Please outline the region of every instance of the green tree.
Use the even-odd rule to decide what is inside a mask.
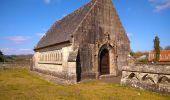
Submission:
[[[165,50],[170,50],[170,45],[168,46],[167,47],[166,45]]]
[[[4,56],[1,50],[0,52],[0,62],[4,62]]]
[[[155,61],[158,62],[159,61],[160,53],[160,41],[158,36],[156,36],[154,40],[154,48],[156,55],[155,53],[156,58],[155,56]]]
[[[132,50],[131,49],[130,54],[132,57],[135,55],[135,52]]]

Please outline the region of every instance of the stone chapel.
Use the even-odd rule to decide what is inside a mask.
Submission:
[[[32,70],[40,73],[50,75],[62,79],[72,82],[78,82],[85,79],[99,79],[103,77],[107,77],[118,76],[121,72],[122,66],[126,66],[128,63],[128,56],[130,49],[130,42],[126,33],[122,25],[118,15],[113,5],[112,0],[91,0],[91,1],[78,9],[72,13],[66,16],[60,20],[56,21],[41,39],[35,47],[34,49],[35,53],[33,57],[33,65],[31,68]]]

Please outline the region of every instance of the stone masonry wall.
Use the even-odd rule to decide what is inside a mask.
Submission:
[[[40,73],[57,77],[63,79],[67,80],[65,81],[71,81],[69,82],[75,83],[77,81],[76,76],[76,61],[69,62],[68,59],[70,55],[70,52],[72,52],[72,45],[68,46],[63,45],[66,47],[59,46],[57,47],[61,47],[56,49],[54,45],[53,49],[52,47],[37,51],[34,55],[33,60],[34,64],[33,66],[33,70]]]
[[[122,70],[122,74],[121,83],[122,84],[134,87],[148,90],[156,92],[158,92],[170,95],[170,65],[138,65],[134,66],[124,66]]]
[[[130,48],[129,44],[130,44],[129,40],[124,29],[122,25],[115,9],[112,4],[111,0],[97,0],[97,2],[95,2],[95,4],[87,14],[85,18],[84,18],[82,22],[73,35],[74,47],[75,49],[79,48],[81,62],[82,74],[86,74],[83,76],[91,76],[95,77],[96,76],[94,75],[99,73],[98,67],[100,66],[98,65],[99,59],[98,54],[101,47],[107,44],[112,45],[112,55],[113,55],[110,59],[114,60],[110,63],[115,66],[118,67],[117,70],[121,71],[121,67],[127,65],[127,56],[129,52]]]

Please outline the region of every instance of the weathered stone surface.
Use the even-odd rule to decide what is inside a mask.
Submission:
[[[155,73],[159,74],[157,73],[162,74],[160,73],[165,74],[166,74],[170,75],[170,65],[156,65],[158,64],[153,65],[155,64],[151,65],[153,64],[147,65],[148,64],[144,64],[142,65],[129,66],[125,66],[121,69],[124,71],[130,71],[134,72],[132,71],[136,72],[149,73]]]
[[[117,76],[121,72],[122,66],[126,66],[128,63],[127,58],[130,48],[130,42],[126,33],[122,25],[115,9],[112,3],[112,0],[92,0],[91,2],[85,5],[71,14],[70,14],[54,24],[49,30],[44,37],[43,37],[35,48],[35,53],[33,63],[34,63],[32,69],[47,74],[53,75],[57,77],[63,78],[67,80],[71,79],[71,81],[79,81],[85,79],[98,79],[102,74],[102,70],[108,70],[106,74],[112,76]],[[104,59],[108,61],[106,64],[100,62]],[[109,53],[106,56],[106,51]]]
[[[170,95],[170,66],[168,65],[139,65],[141,66],[137,65],[139,66],[124,66],[123,69],[122,73],[121,84],[129,85],[130,86],[134,87],[141,88],[157,92],[159,92]]]
[[[49,75],[55,77],[56,77],[61,80],[62,80],[63,84],[64,82],[67,83],[76,83],[77,82],[76,77],[76,75],[71,75],[67,73],[62,72],[58,72],[46,70],[41,69],[37,68],[35,68],[34,71],[41,73],[43,75],[44,74],[45,75]]]

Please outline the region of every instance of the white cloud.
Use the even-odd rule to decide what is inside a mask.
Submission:
[[[170,0],[168,0],[166,3],[159,5],[156,6],[156,11],[160,11],[165,9],[169,9],[170,7]]]
[[[43,1],[47,4],[50,4],[51,2],[51,0],[45,0]]]
[[[19,49],[19,51],[30,51],[32,49]]]
[[[45,4],[49,4],[53,2],[60,3],[62,1],[60,0],[43,0]]]
[[[0,49],[2,52],[6,52],[14,50],[15,49],[9,48],[0,48]]]
[[[129,38],[132,37],[133,34],[131,33],[127,33],[127,35]]]
[[[37,36],[41,38],[42,37],[46,34],[44,33],[43,33],[39,32],[41,33],[36,33]]]
[[[170,9],[170,0],[147,0],[152,3],[151,4],[154,6],[156,12],[157,11],[158,12],[166,9]]]
[[[26,54],[24,55],[29,54],[33,54],[35,52],[31,49],[23,48],[16,49],[18,48],[0,48],[1,51],[6,55],[15,55]]]
[[[21,43],[31,38],[27,36],[6,36],[8,37],[4,37],[3,39],[11,41],[17,43]]]

